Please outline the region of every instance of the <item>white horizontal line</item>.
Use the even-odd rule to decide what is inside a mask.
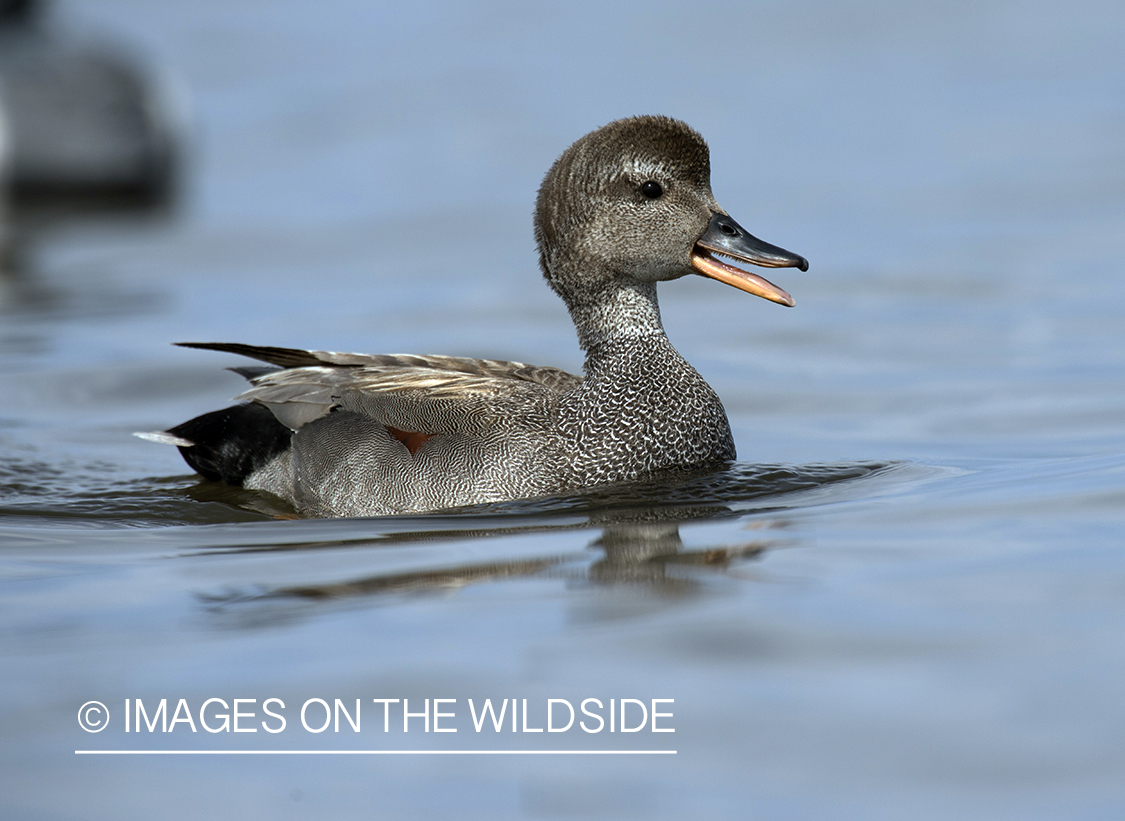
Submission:
[[[75,755],[673,755],[677,754],[677,750],[75,750]]]

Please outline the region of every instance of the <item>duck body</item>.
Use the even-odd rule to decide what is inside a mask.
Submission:
[[[713,252],[761,265],[807,269],[805,259],[751,237],[711,197],[708,152],[702,138],[683,123],[663,117],[640,117],[613,122],[576,142],[556,162],[542,184],[536,210],[536,234],[544,277],[566,303],[586,354],[584,376],[512,362],[433,356],[339,354],[223,343],[190,343],[186,346],[243,354],[273,367],[236,369],[252,381],[241,405],[207,414],[150,437],[179,446],[187,462],[205,477],[272,493],[308,516],[364,516],[437,510],[471,504],[547,495],[600,484],[629,481],[668,470],[720,465],[736,457],[726,413],[718,396],[673,347],[662,329],[655,283],[697,272],[789,306],[792,298],[769,282],[715,258]]]

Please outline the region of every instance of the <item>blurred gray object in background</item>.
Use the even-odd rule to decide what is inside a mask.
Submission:
[[[179,119],[170,94],[153,73],[112,42],[88,41],[60,29],[36,0],[0,0],[0,173],[1,197],[18,210],[24,204],[46,205],[71,201],[125,201],[135,204],[157,204],[169,199],[173,181]]]

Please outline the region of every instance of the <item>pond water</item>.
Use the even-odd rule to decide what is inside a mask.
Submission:
[[[189,124],[177,206],[161,214],[90,216],[24,226],[19,266],[0,279],[0,814],[9,819],[288,818],[1119,818],[1125,810],[1125,99],[1125,13],[1119,3],[827,3],[526,5],[241,3],[57,2],[51,15],[62,30],[118,43],[160,71]],[[538,274],[529,215],[541,174],[571,140],[616,117],[655,111],[684,118],[709,138],[716,198],[755,235],[809,257],[811,270],[777,272],[798,306],[790,311],[698,278],[661,286],[668,335],[725,400],[740,460],[719,473],[429,516],[295,521],[272,518],[251,494],[199,483],[173,449],[132,438],[222,406],[241,389],[229,356],[170,347],[173,341],[234,341],[347,351],[443,353],[582,367],[571,323]],[[107,731],[87,734],[75,717],[90,700],[109,709]],[[486,698],[505,720],[474,727]],[[93,750],[212,753],[88,755]],[[238,709],[242,734],[222,722]]]

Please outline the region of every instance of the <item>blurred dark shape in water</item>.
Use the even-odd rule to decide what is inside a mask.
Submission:
[[[28,246],[43,230],[72,220],[121,213],[132,216],[162,211],[172,202],[185,117],[168,83],[115,42],[73,36],[54,23],[39,0],[0,0],[0,272],[13,276],[21,272]]]

